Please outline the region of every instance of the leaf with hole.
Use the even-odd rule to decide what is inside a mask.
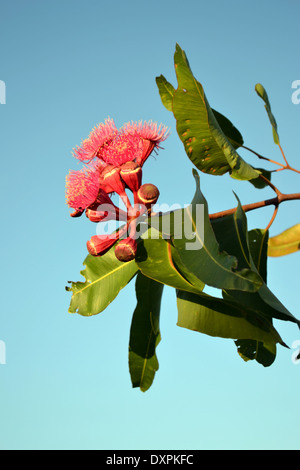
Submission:
[[[177,132],[184,145],[187,155],[199,170],[214,175],[221,175],[227,172],[234,178],[244,180],[250,180],[259,176],[260,172],[256,170],[242,159],[223,131],[207,100],[202,86],[195,78],[192,72],[185,54],[183,50],[177,45],[174,57],[175,69],[178,83],[178,87],[174,93],[173,98],[173,111],[177,124]]]
[[[244,144],[243,137],[239,131],[232,123],[229,119],[219,112],[211,108],[212,111],[217,121],[223,132],[234,148],[236,149],[240,147]],[[173,112],[173,98],[176,90],[172,84],[168,82],[164,76],[160,74],[160,76],[156,78],[156,81],[161,99],[162,102],[166,109]],[[204,151],[206,150],[204,145]]]

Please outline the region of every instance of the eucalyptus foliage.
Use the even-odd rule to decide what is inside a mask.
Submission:
[[[81,273],[85,280],[80,282],[73,282],[66,288],[72,295],[69,312],[89,316],[101,313],[130,282],[135,282],[137,305],[132,318],[129,343],[129,369],[133,387],[146,391],[152,384],[158,368],[157,347],[161,339],[160,328],[161,302],[165,286],[173,287],[177,302],[179,327],[215,337],[232,339],[241,358],[246,361],[254,360],[268,368],[275,360],[278,346],[287,347],[273,323],[274,319],[292,322],[300,327],[300,321],[288,310],[268,287],[267,270],[268,256],[284,256],[300,251],[300,224],[295,225],[279,235],[270,237],[269,230],[271,225],[253,230],[248,229],[246,212],[270,204],[275,206],[274,218],[279,204],[286,199],[300,199],[299,194],[284,195],[270,182],[271,172],[265,169],[252,166],[240,156],[239,149],[245,145],[242,134],[225,116],[210,107],[202,85],[194,76],[184,51],[177,44],[173,60],[178,84],[174,85],[161,75],[155,79],[162,103],[168,111],[173,114],[179,139],[178,153],[190,159],[195,167],[190,179],[195,185],[195,195],[189,206],[169,213],[149,214],[140,222],[140,235],[137,241],[137,253],[135,259],[128,262],[119,261],[114,255],[114,246],[102,256],[87,256],[84,262],[85,268]],[[257,205],[242,206],[238,198],[235,208],[213,215],[209,213],[209,206],[200,188],[200,173],[218,176],[228,174],[236,180],[251,182],[258,190],[268,185],[275,190],[275,198]],[[280,146],[277,124],[272,112],[267,92],[261,84],[257,84],[255,90],[264,103],[271,125],[275,144]],[[196,221],[196,211],[199,204],[203,209],[203,227],[199,230]],[[220,295],[216,297],[203,292],[206,285],[219,290]],[[189,219],[192,228],[189,238],[180,224]],[[187,249],[188,243],[198,243],[199,249]],[[292,169],[286,160],[279,168]],[[175,235],[181,228],[181,238]],[[269,159],[256,154],[263,160]]]

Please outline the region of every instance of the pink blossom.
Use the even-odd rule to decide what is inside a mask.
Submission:
[[[81,146],[77,146],[74,150],[74,156],[81,161],[85,162],[89,162],[95,158],[100,150],[104,147],[110,144],[113,139],[118,133],[118,131],[113,120],[109,118],[104,122],[106,123],[101,123],[92,130],[88,138],[82,141]]]
[[[94,203],[96,199],[99,192],[100,186],[100,174],[98,168],[85,168],[78,171],[70,171],[66,178],[66,201],[68,205],[76,210],[85,210],[89,206]]]
[[[87,139],[83,140],[82,144],[74,149],[74,156],[78,159],[84,162],[90,162],[95,159],[99,160],[107,164],[118,166],[129,161],[136,161],[141,167],[154,149],[159,148],[159,144],[168,137],[168,131],[167,127],[151,122],[129,122],[123,125],[122,129],[117,129],[113,120],[109,118],[105,122],[100,124],[94,128]]]

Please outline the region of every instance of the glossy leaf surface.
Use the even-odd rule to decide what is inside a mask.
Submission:
[[[146,232],[138,247],[136,262],[139,268],[144,275],[152,279],[174,288],[190,292],[196,293],[203,290],[204,284],[199,281],[194,285],[187,280],[178,270],[174,263],[173,257],[174,253],[174,249],[170,241],[163,238],[161,233],[152,227],[149,231]]]
[[[217,121],[223,132],[236,150],[238,148],[244,144],[243,138],[241,134],[238,129],[234,126],[230,120],[222,114],[215,110],[211,108],[212,111]],[[166,109],[173,112],[173,98],[176,90],[172,84],[168,82],[164,76],[160,74],[160,76],[156,78],[156,81],[161,99],[162,102]]]
[[[156,354],[156,349],[161,339],[160,331],[159,327],[160,317],[161,299],[163,291],[163,285],[145,276],[139,272],[136,279],[136,287],[137,305],[133,315],[131,326],[129,348],[129,367],[131,379],[133,387],[138,387],[145,392],[152,385],[156,371],[158,370],[159,366]]]
[[[216,175],[221,175],[228,172],[236,179],[248,180],[259,177],[259,172],[241,158],[222,130],[207,100],[202,86],[194,77],[185,54],[183,50],[177,44],[174,58],[176,74],[178,83],[178,87],[173,96],[173,112],[177,122],[177,132],[184,145],[187,155],[197,168],[204,172]]]
[[[255,256],[260,256],[260,260],[257,258],[255,263],[252,257],[249,246],[249,239],[246,216],[240,204],[239,204],[235,213],[225,218],[213,221],[213,227],[217,238],[222,249],[236,256],[239,262],[240,267],[247,266],[257,273],[261,278],[262,284],[257,292],[243,292],[235,290],[224,289],[223,294],[224,299],[231,301],[235,301],[245,306],[261,312],[270,319],[277,318],[282,320],[291,321],[299,324],[299,322],[285,307],[277,298],[268,287],[266,283],[259,273],[256,263],[266,263],[266,253],[267,237],[264,231],[255,231],[256,238],[252,238],[252,246],[255,242],[259,248],[254,248],[258,251],[259,255],[255,252]],[[266,277],[266,268],[261,272]],[[242,243],[236,243],[237,238]],[[230,230],[230,226],[234,228]],[[235,230],[235,237],[233,235]]]
[[[114,253],[113,248],[104,255],[100,257],[95,257],[88,255],[84,262],[85,268],[81,273],[85,277],[85,282],[72,282],[70,287],[65,288],[72,293],[72,296],[69,311],[71,313],[77,313],[84,316],[89,316],[97,314],[103,311],[116,297],[122,288],[128,284],[137,272],[138,268],[134,261],[131,261],[126,263],[118,261]]]
[[[186,270],[205,284],[214,287],[222,289],[236,289],[254,292],[260,288],[262,281],[259,275],[252,270],[250,266],[238,266],[237,258],[229,252],[222,249],[217,241],[209,216],[207,203],[200,189],[199,176],[196,171],[193,172],[196,183],[196,191],[192,204],[183,210],[181,237],[172,236],[172,242],[177,252],[176,262],[179,269],[181,265],[185,266]],[[198,209],[202,207],[202,212]]]
[[[276,343],[282,341],[279,335],[270,322],[260,313],[237,304],[233,302],[229,302],[222,299],[204,294],[196,295],[181,291],[177,293],[178,319],[178,326],[203,333],[212,336],[235,339],[237,338]]]

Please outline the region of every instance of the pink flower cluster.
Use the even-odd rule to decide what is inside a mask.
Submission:
[[[126,123],[119,131],[112,119],[107,119],[105,123],[101,123],[93,129],[88,138],[82,141],[81,145],[74,149],[73,156],[86,165],[79,171],[70,171],[66,179],[66,201],[70,208],[74,209],[70,216],[79,217],[85,212],[87,217],[94,222],[99,222],[104,219],[113,218],[117,220],[123,220],[128,222],[118,232],[109,236],[94,235],[87,243],[88,252],[94,256],[100,256],[104,254],[119,240],[115,250],[116,257],[122,261],[128,261],[135,258],[137,246],[133,233],[123,240],[119,238],[127,232],[130,223],[142,214],[138,211],[140,204],[149,209],[156,201],[159,195],[158,189],[152,184],[142,184],[142,166],[153,151],[160,148],[160,143],[168,137],[168,129],[164,126],[152,122]],[[111,193],[117,193],[125,204],[127,212],[120,209],[113,203],[110,197]],[[133,207],[127,194],[126,189],[132,190],[134,201]],[[131,230],[134,230],[134,224],[131,224]]]

